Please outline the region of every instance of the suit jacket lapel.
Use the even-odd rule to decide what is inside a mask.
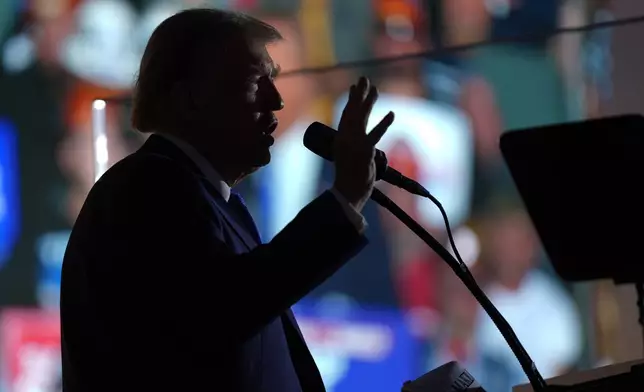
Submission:
[[[251,236],[249,229],[245,228],[234,216],[230,211],[226,201],[212,187],[208,182],[205,185],[209,190],[212,197],[212,201],[216,208],[219,210],[225,221],[235,234],[243,243],[249,252],[258,245],[258,241]]]
[[[288,309],[285,313],[285,315],[288,320],[293,326],[299,338],[304,342],[304,338],[302,334],[298,324],[293,313],[291,309]]]

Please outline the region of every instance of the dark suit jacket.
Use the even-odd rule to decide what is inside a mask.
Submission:
[[[222,197],[213,189],[189,158],[171,143],[153,135],[140,150],[112,167],[92,189],[73,229],[63,264],[61,302],[63,367],[65,392],[136,391],[269,391],[273,392],[324,391],[322,381],[289,307],[331,275],[366,244],[331,193],[326,192],[310,204],[268,244],[260,245],[254,229],[238,217]]]

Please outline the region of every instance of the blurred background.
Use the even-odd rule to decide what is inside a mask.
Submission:
[[[136,150],[145,140],[130,129],[128,95],[145,43],[158,23],[180,9],[199,5],[244,10],[276,26],[286,38],[269,49],[286,74],[277,80],[287,108],[278,113],[280,121],[272,164],[258,172],[241,187],[267,241],[332,181],[332,168],[301,146],[303,132],[313,120],[335,125],[345,101],[345,90],[361,73],[369,76],[382,91],[371,121],[376,122],[391,109],[398,118],[379,147],[386,151],[393,166],[424,184],[444,204],[454,229],[457,246],[486,292],[512,325],[544,376],[642,357],[634,295],[629,287],[615,287],[609,282],[567,285],[554,275],[500,156],[497,139],[507,130],[613,114],[643,113],[644,55],[637,37],[644,37],[644,26],[638,24],[542,38],[553,30],[644,14],[644,2],[631,0],[0,0],[0,375],[2,392],[51,392],[60,390],[60,327],[57,313],[61,263],[70,229],[94,180],[91,129],[91,104],[94,98],[108,99],[107,124],[110,164]],[[509,391],[512,385],[526,381],[518,364],[495,328],[446,265],[405,227],[373,204],[365,209],[371,246],[294,308],[330,392],[398,391],[402,383],[452,359],[463,363],[489,391]],[[439,213],[429,202],[382,185],[381,189],[445,243],[446,233]],[[288,72],[308,68],[419,52],[432,51],[428,57],[354,67],[338,66],[323,72]],[[459,52],[441,49],[486,41],[491,43]],[[508,37],[532,37],[511,44]]]

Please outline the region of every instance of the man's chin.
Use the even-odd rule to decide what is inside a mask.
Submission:
[[[271,161],[271,154],[269,149],[266,149],[258,154],[255,159],[253,164],[252,166],[254,172],[264,166],[268,165]]]

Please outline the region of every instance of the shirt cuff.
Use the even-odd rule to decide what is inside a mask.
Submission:
[[[347,217],[355,227],[360,235],[364,234],[365,231],[368,225],[363,215],[354,208],[346,199],[343,195],[338,192],[335,188],[331,188],[330,191],[334,196],[340,204]]]

